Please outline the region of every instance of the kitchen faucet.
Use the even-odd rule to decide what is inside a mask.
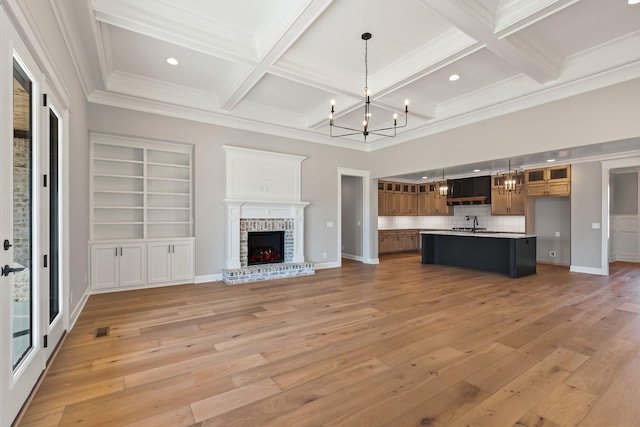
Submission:
[[[467,222],[469,220],[473,220],[473,223],[472,232],[476,233],[476,228],[479,224],[477,215],[467,215],[466,218]]]

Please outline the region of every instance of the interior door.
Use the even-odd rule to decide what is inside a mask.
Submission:
[[[47,250],[43,244],[49,239],[42,235],[43,210],[47,208],[43,203],[39,178],[41,165],[42,108],[39,102],[43,74],[23,43],[6,15],[2,13],[0,54],[0,103],[0,268],[0,374],[2,381],[0,389],[0,425],[10,425],[28,397],[44,369],[46,361],[43,339],[44,314],[42,301],[44,297],[42,284],[43,255]]]
[[[13,55],[11,89],[13,102],[10,109],[13,135],[4,133],[2,139],[2,206],[1,267],[0,284],[3,303],[2,320],[2,375],[3,379],[2,396],[2,425],[9,425],[30,393],[45,366],[45,354],[41,334],[42,309],[40,304],[41,290],[38,285],[40,272],[39,216],[38,212],[39,202],[37,197],[38,187],[36,179],[38,159],[37,145],[38,131],[36,124],[38,120],[38,109],[36,101],[38,90],[34,64],[19,57],[17,52]]]

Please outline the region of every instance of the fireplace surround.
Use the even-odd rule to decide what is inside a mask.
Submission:
[[[259,280],[314,274],[314,265],[304,261],[304,209],[310,203],[300,201],[301,175],[301,164],[305,157],[279,153],[269,152],[238,147],[224,146],[227,160],[226,176],[227,198],[222,201],[226,208],[225,267],[223,271],[223,280],[229,284],[243,283]],[[283,262],[254,265],[249,265],[248,232],[283,231]]]

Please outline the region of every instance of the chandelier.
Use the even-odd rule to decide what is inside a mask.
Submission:
[[[341,137],[362,134],[366,144],[368,135],[373,135],[385,137],[395,137],[397,133],[398,128],[406,127],[408,115],[408,107],[409,101],[405,100],[404,111],[405,118],[403,125],[397,126],[398,114],[393,114],[393,126],[374,129],[370,126],[371,119],[370,104],[370,98],[371,94],[368,85],[368,42],[372,37],[372,33],[364,32],[361,37],[365,42],[365,53],[364,57],[365,67],[364,107],[364,114],[362,124],[362,129],[358,129],[346,126],[337,125],[334,121],[335,117],[335,100],[331,100],[331,109],[329,117],[330,133],[330,137]],[[339,134],[334,134],[334,128],[340,129],[344,132]]]
[[[442,180],[438,182],[438,188],[439,196],[442,197],[447,197],[449,193],[449,189],[447,180],[445,178],[445,172],[443,168],[442,173]]]
[[[509,159],[508,164],[508,171],[499,172],[497,175],[497,180],[499,185],[498,190],[499,194],[504,194],[513,193],[517,194],[521,193],[524,181],[524,176],[523,172],[519,172],[511,169],[511,162]]]

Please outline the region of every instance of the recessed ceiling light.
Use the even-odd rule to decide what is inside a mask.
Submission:
[[[632,5],[639,4],[640,4],[640,0],[628,0],[628,4]]]
[[[550,163],[555,162],[555,159],[548,159],[547,162]]]
[[[449,80],[452,81],[456,81],[460,79],[460,76],[457,74],[453,74],[449,76]]]
[[[170,57],[166,59],[166,62],[171,65],[175,65],[174,66],[179,64],[179,62],[176,58]]]
[[[424,180],[428,179],[428,176],[423,176],[422,179]]]
[[[480,172],[480,169],[474,169],[473,172]]]

